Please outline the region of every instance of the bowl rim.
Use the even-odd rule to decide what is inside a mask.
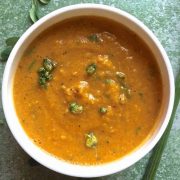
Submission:
[[[22,35],[13,49],[8,59],[3,76],[2,87],[2,102],[5,116],[6,120],[11,132],[19,144],[24,150],[28,154],[38,162],[46,167],[59,173],[65,174],[71,176],[82,177],[86,177],[86,178],[103,176],[115,173],[127,168],[139,160],[147,154],[155,145],[157,143],[164,132],[168,124],[173,107],[175,87],[174,86],[174,78],[172,68],[170,62],[166,53],[159,41],[151,31],[140,21],[137,18],[122,10],[112,7],[106,5],[98,4],[84,3],[86,4],[79,4],[67,6],[56,10],[43,17],[34,24]],[[8,111],[8,87],[7,85],[9,81],[8,78],[9,74],[11,74],[12,64],[15,56],[22,44],[26,39],[29,36],[38,28],[43,24],[50,19],[56,18],[56,17],[65,12],[67,13],[79,9],[77,10],[88,9],[99,9],[115,13],[128,19],[145,31],[156,45],[163,58],[165,65],[167,69],[169,81],[170,97],[168,103],[168,107],[166,113],[165,118],[159,130],[154,138],[151,143],[150,143],[143,149],[141,148],[136,151],[139,153],[132,152],[129,159],[124,162],[123,166],[117,166],[121,164],[116,163],[121,161],[121,160],[99,165],[95,166],[84,166],[71,164],[60,160],[62,165],[60,168],[52,164],[48,164],[47,159],[43,159],[44,156],[40,157],[32,152],[31,148],[27,147],[26,143],[22,141],[16,131],[17,131],[13,126],[11,120],[11,116]],[[54,157],[46,153],[47,157],[48,156]],[[45,153],[41,149],[41,153]]]

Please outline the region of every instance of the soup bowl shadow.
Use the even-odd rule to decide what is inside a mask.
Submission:
[[[29,28],[21,37],[13,49],[10,55],[6,65],[3,77],[2,90],[2,97],[4,113],[9,127],[16,140],[27,153],[38,162],[48,168],[60,173],[72,176],[82,177],[86,177],[86,178],[103,176],[115,173],[121,171],[135,163],[147,154],[156,144],[164,132],[168,124],[173,107],[174,97],[174,79],[171,65],[167,55],[161,44],[151,31],[140,21],[131,15],[121,10],[104,5],[90,4],[79,4],[62,8],[55,11],[42,18]],[[13,99],[13,80],[17,66],[22,55],[25,50],[29,45],[38,35],[49,27],[57,23],[69,18],[81,16],[92,16],[92,15],[110,19],[122,24],[126,27],[135,32],[148,46],[156,58],[160,71],[162,80],[163,90],[162,106],[160,111],[158,123],[150,137],[140,146],[124,157],[115,161],[103,164],[91,166],[72,164],[59,159],[51,155],[44,151],[32,142],[23,129],[18,119],[15,109]]]

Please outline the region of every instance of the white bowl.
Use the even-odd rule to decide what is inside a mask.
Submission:
[[[39,163],[57,172],[71,176],[84,177],[95,177],[108,175],[122,170],[132,165],[144,156],[153,148],[160,138],[167,127],[173,107],[174,97],[174,79],[172,69],[168,58],[165,51],[158,40],[148,28],[140,21],[131,15],[121,10],[109,6],[93,4],[78,4],[59,9],[49,14],[42,18],[28,29],[21,37],[11,53],[5,68],[2,86],[2,98],[4,111],[9,128],[17,141],[26,152]],[[160,116],[160,120],[155,129],[151,137],[141,146],[126,156],[118,160],[106,164],[91,166],[87,166],[71,164],[62,160],[58,159],[36,146],[26,134],[21,125],[16,114],[13,99],[13,80],[16,69],[23,52],[34,39],[43,31],[54,24],[60,22],[65,19],[71,18],[77,16],[83,16],[85,15],[90,15],[99,16],[111,19],[120,23],[126,26],[133,31],[144,40],[154,54],[161,72],[163,87],[163,99]]]

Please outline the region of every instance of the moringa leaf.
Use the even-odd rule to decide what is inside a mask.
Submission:
[[[7,39],[6,38],[6,42],[5,40],[7,46],[14,46],[19,39],[19,37],[11,37]]]
[[[7,61],[8,58],[13,48],[12,46],[7,46],[6,49],[4,49],[1,53],[1,61],[4,61],[2,62]]]
[[[101,114],[106,114],[107,112],[107,108],[105,107],[101,107],[100,106],[99,111]]]
[[[34,24],[38,19],[39,19],[37,14],[38,12],[38,1],[36,0],[32,0],[32,6],[29,12],[30,18]]]
[[[7,61],[8,58],[13,48],[17,41],[18,41],[19,37],[11,37],[7,39],[6,38],[6,42],[5,40],[7,46],[6,47],[1,53],[1,61]]]
[[[95,63],[88,65],[86,68],[86,73],[89,75],[91,75],[95,73],[97,68],[96,64]]]
[[[46,5],[47,4],[51,1],[49,0],[39,0],[41,3]]]
[[[71,102],[69,105],[69,111],[74,114],[81,114],[83,111],[83,106],[75,102]]]

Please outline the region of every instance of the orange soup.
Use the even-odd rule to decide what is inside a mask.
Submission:
[[[154,57],[152,53],[141,39],[135,34],[120,24],[107,19],[96,17],[79,17],[64,21],[51,27],[39,35],[24,52],[16,71],[13,90],[16,111],[22,126],[27,134],[34,142],[37,145],[49,153],[61,159],[72,163],[92,165],[104,163],[116,160],[128,154],[142,144],[152,132],[156,122],[157,122],[162,100],[162,85],[160,73]]]

